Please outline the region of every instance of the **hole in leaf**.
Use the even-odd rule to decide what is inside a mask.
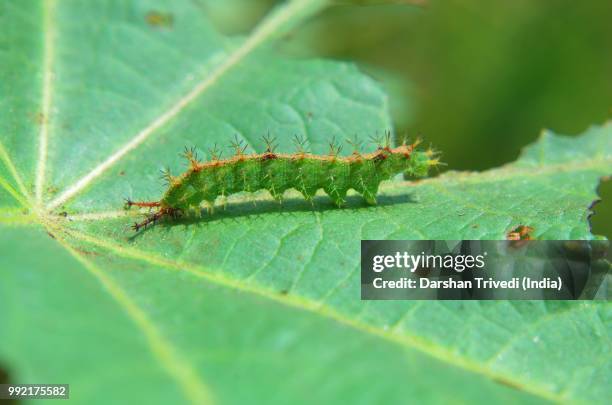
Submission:
[[[606,236],[610,239],[612,236],[612,179],[608,178],[600,183],[598,190],[598,194],[601,200],[597,201],[592,207],[594,213],[590,218],[591,227],[593,235],[601,235]]]
[[[517,226],[507,233],[507,240],[532,240],[532,235],[534,228],[523,224]]]

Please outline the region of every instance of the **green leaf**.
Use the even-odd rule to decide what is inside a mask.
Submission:
[[[519,224],[534,227],[533,237],[592,239],[587,220],[599,178],[612,172],[612,126],[596,127],[573,139],[546,133],[514,163],[482,173],[449,173],[422,182],[386,182],[377,207],[367,207],[355,196],[347,209],[335,209],[325,196],[310,205],[291,193],[281,207],[266,194],[233,196],[216,214],[159,225],[134,236],[127,226],[143,213],[121,210],[122,197],[157,198],[162,192],[157,170],[167,164],[176,172],[185,169],[177,155],[185,145],[197,145],[204,153],[216,142],[225,146],[236,132],[255,148],[263,147],[262,133],[276,134],[283,150],[294,133],[306,136],[315,152],[324,153],[331,138],[365,137],[391,128],[385,93],[351,64],[317,60],[287,60],[271,50],[272,41],[317,10],[320,3],[302,0],[276,8],[247,38],[225,38],[216,32],[194,2],[90,2],[83,1],[3,2],[0,6],[0,248],[0,366],[15,383],[71,383],[71,399],[78,403],[235,403],[402,402],[555,401],[605,402],[609,398],[611,306],[604,302],[362,302],[359,298],[359,240],[368,238],[499,239]]]

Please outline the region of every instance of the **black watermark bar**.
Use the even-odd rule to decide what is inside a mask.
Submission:
[[[431,240],[398,241],[362,240],[361,245],[361,300],[578,300],[608,300],[612,291],[611,255],[610,242],[606,240],[567,240],[561,241],[539,240],[498,240],[494,241],[472,240],[447,241]]]
[[[69,384],[0,384],[0,399],[69,399]]]

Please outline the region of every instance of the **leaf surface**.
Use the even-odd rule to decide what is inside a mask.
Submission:
[[[282,33],[316,11],[320,2],[296,1],[275,10],[246,38],[227,38],[218,34],[193,2],[65,2],[3,2],[0,17],[4,41],[0,41],[0,95],[0,273],[0,364],[14,382],[70,382],[72,399],[81,403],[130,403],[207,402],[230,403],[405,402],[408,397],[423,402],[513,401],[544,402],[551,400],[602,402],[609,398],[611,306],[603,302],[362,302],[359,298],[359,239],[500,239],[519,224],[531,226],[537,238],[592,238],[587,220],[599,178],[612,173],[612,126],[594,127],[577,138],[562,137],[546,132],[513,164],[481,173],[450,173],[418,182],[395,181],[384,184],[377,207],[366,207],[358,196],[350,197],[348,209],[335,209],[324,195],[311,205],[290,192],[281,206],[265,194],[232,196],[215,214],[159,225],[136,235],[127,228],[142,213],[121,211],[122,197],[156,199],[163,190],[158,179],[158,168],[168,165],[176,173],[186,168],[177,154],[186,146],[196,145],[205,156],[215,143],[226,146],[234,133],[261,151],[263,133],[276,134],[281,150],[288,150],[293,133],[306,136],[314,153],[326,153],[332,136],[344,142],[346,154],[351,152],[347,137],[366,141],[368,136],[391,128],[385,94],[375,82],[347,63],[317,60],[288,60],[269,47]]]

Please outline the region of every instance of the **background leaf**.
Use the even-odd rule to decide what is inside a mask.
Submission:
[[[291,194],[281,207],[262,192],[254,197],[237,195],[217,214],[158,226],[136,235],[126,228],[140,213],[120,211],[122,196],[156,198],[162,191],[157,174],[160,165],[182,170],[177,154],[185,145],[196,144],[204,152],[215,143],[226,144],[235,132],[255,148],[262,148],[260,135],[270,131],[286,150],[294,132],[307,136],[314,152],[325,152],[330,138],[365,137],[392,127],[383,90],[349,63],[283,59],[267,43],[317,10],[319,2],[296,1],[275,10],[245,39],[220,36],[191,2],[114,2],[45,2],[4,2],[0,14],[3,36],[0,46],[2,85],[0,116],[0,255],[2,259],[0,293],[0,364],[12,382],[70,382],[72,400],[83,403],[252,402],[401,402],[415,398],[421,402],[524,401],[570,400],[602,403],[609,397],[611,305],[592,302],[363,302],[359,300],[359,242],[360,238],[501,239],[517,224],[530,225],[538,238],[592,238],[587,219],[599,178],[612,172],[611,126],[594,127],[574,140],[546,133],[513,164],[481,173],[452,172],[422,182],[386,182],[377,207],[364,207],[359,196],[351,199],[348,209],[334,209],[326,197],[317,198],[314,207]]]
[[[533,142],[543,127],[558,133],[579,134],[594,123],[603,123],[611,119],[610,98],[612,91],[612,53],[608,51],[607,38],[612,37],[612,6],[609,1],[569,2],[565,0],[538,2],[523,0],[502,3],[479,0],[461,0],[451,2],[429,1],[418,7],[386,4],[353,7],[336,3],[305,24],[283,42],[284,48],[302,55],[309,54],[357,62],[369,74],[382,81],[390,97],[391,112],[398,134],[421,134],[444,152],[444,160],[455,170],[485,170],[513,160],[523,146]],[[608,181],[599,186],[603,202],[596,205],[591,222],[596,233],[612,237],[612,182]],[[411,108],[408,113],[401,106],[408,95]]]

